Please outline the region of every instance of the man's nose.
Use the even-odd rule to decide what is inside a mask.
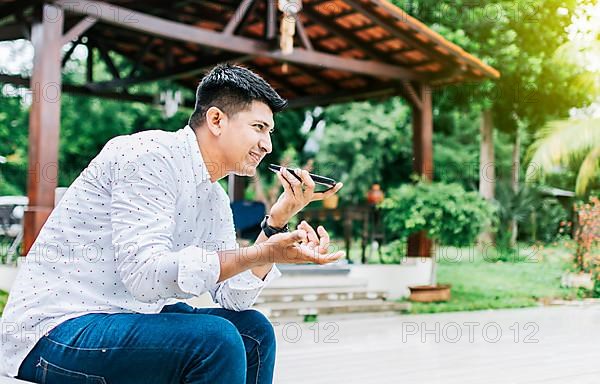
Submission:
[[[272,143],[270,137],[270,135],[268,138],[261,141],[260,146],[261,150],[265,152],[268,154],[272,152]]]

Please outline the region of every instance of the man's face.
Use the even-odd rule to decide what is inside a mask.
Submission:
[[[256,173],[256,168],[265,155],[272,152],[271,131],[274,126],[273,114],[270,108],[263,102],[254,101],[248,109],[241,111],[227,119],[226,128],[223,132],[222,142],[228,161],[230,167],[234,167],[234,173],[241,176],[254,176]]]

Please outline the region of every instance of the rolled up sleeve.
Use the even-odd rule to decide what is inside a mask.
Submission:
[[[209,290],[214,302],[219,304],[224,308],[237,311],[241,311],[250,308],[254,303],[264,288],[272,281],[282,275],[274,263],[273,266],[263,280],[254,274],[251,270],[247,270],[228,279],[214,286]],[[228,196],[223,191],[219,200],[224,218],[223,224],[216,236],[217,243],[223,244],[224,249],[231,250],[239,249],[239,245],[236,240],[236,235],[233,221],[233,217]]]

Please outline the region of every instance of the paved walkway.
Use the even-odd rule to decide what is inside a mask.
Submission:
[[[600,383],[600,304],[583,306],[541,307],[524,309],[399,316],[334,321],[322,319],[317,324],[297,323],[281,323],[275,327],[278,340],[278,357],[275,380],[277,384],[316,383],[395,383],[421,384],[436,383],[484,383],[488,384],[533,383]]]

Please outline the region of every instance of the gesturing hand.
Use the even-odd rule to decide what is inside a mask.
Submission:
[[[258,245],[269,253],[269,262],[295,264],[311,263],[324,264],[335,262],[345,255],[345,251],[340,251],[330,252],[330,237],[324,227],[319,226],[316,232],[306,221],[302,221],[295,231],[287,233],[281,233],[273,235],[266,241]]]

